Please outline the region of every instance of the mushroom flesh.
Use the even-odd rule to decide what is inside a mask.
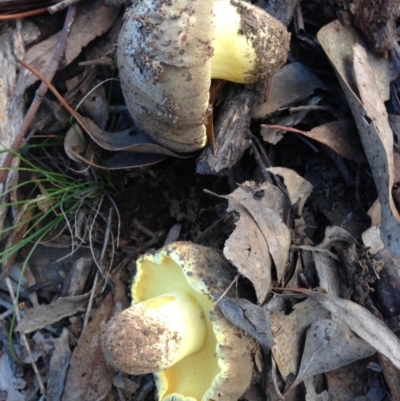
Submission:
[[[289,44],[289,35],[282,24],[261,9],[248,3],[234,0],[136,0],[125,16],[125,21],[118,40],[117,60],[120,73],[121,84],[128,109],[138,127],[159,143],[175,151],[190,152],[204,147],[206,142],[206,122],[213,109],[209,104],[209,90],[212,77],[240,83],[256,83],[263,82],[282,66],[286,60]]]
[[[169,401],[176,400],[204,400],[237,401],[244,392],[250,383],[253,371],[253,354],[256,348],[255,342],[242,331],[229,323],[214,304],[215,300],[227,289],[233,277],[230,267],[218,252],[202,246],[186,242],[177,242],[166,246],[153,255],[148,253],[137,260],[137,272],[132,285],[132,306],[114,317],[106,326],[102,334],[102,345],[106,361],[120,371],[134,375],[150,373],[154,374],[159,400]]]

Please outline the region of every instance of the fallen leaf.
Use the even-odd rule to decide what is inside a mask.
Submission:
[[[312,323],[306,334],[306,340],[298,374],[295,380],[287,391],[289,392],[306,378],[319,374],[327,372],[357,360],[366,358],[374,354],[376,350],[363,340],[357,337],[348,327],[348,326],[339,320],[321,319]]]
[[[353,45],[358,42],[363,44],[366,49],[367,47],[364,40],[360,36],[356,29],[350,25],[346,26],[341,25],[339,21],[334,21],[321,28],[317,35],[319,42],[333,65],[340,79],[342,79],[353,93],[357,93],[357,86],[353,69],[352,70],[353,58]],[[390,95],[390,82],[397,78],[398,72],[393,62],[378,56],[373,53],[368,51],[368,59],[373,70],[374,80],[377,84],[379,95],[385,101],[389,99]]]
[[[314,300],[309,299],[303,302],[296,304],[292,313],[288,315],[279,312],[271,314],[273,339],[275,344],[272,348],[272,354],[281,373],[284,379],[290,374],[296,374],[299,365],[300,357],[300,348],[301,340],[312,322],[329,318],[330,314]]]
[[[226,242],[224,249],[224,255],[238,270],[242,274],[250,280],[255,287],[258,300],[262,304],[271,288],[271,266],[268,251],[273,261],[279,283],[285,274],[290,245],[290,231],[282,220],[288,209],[285,197],[278,188],[267,182],[260,185],[247,182],[225,198],[229,201],[228,211],[235,211],[240,213],[240,219],[235,230]]]
[[[83,47],[87,46],[92,40],[106,32],[112,26],[119,14],[119,7],[106,7],[101,0],[96,1],[85,2],[78,5],[78,9],[67,43],[64,55],[64,66],[69,65],[81,52]],[[40,42],[29,49],[25,56],[24,61],[43,74],[45,73],[51,61],[54,52],[58,44],[61,33],[61,31],[47,39]],[[18,95],[22,95],[26,89],[39,79],[30,72],[24,70],[19,75],[15,92]]]
[[[297,214],[301,216],[304,206],[314,187],[306,180],[298,174],[293,170],[287,168],[281,167],[271,167],[266,170],[283,178],[284,184],[288,193],[292,205],[297,205]]]
[[[382,239],[385,244],[391,251],[400,256],[400,216],[396,208],[391,194],[394,181],[393,148],[393,134],[388,121],[388,115],[383,101],[380,97],[378,91],[373,75],[373,71],[369,65],[366,51],[359,44],[355,44],[353,49],[354,53],[354,68],[356,76],[357,84],[364,110],[360,114],[356,108],[352,110],[358,127],[360,132],[361,138],[372,172],[376,186],[378,191],[378,195],[381,206],[381,233]]]
[[[285,65],[273,75],[271,86],[267,101],[263,103],[256,105],[253,112],[253,118],[264,118],[281,109],[300,102],[313,94],[316,89],[328,89],[324,83],[318,78],[303,64],[296,62]]]
[[[283,127],[292,127],[297,124],[301,123],[310,111],[310,109],[305,108],[307,109],[296,112],[292,112],[287,115],[280,115],[276,117],[275,125],[283,128],[272,128],[265,124],[261,124],[261,128],[260,132],[263,139],[266,143],[277,144],[284,137],[284,133],[288,131]],[[305,103],[305,105],[311,105],[309,106],[317,105],[321,100],[323,96],[314,96]]]
[[[64,389],[69,363],[70,363],[71,353],[69,345],[69,336],[68,329],[64,328],[58,342],[50,361],[50,367],[47,379],[47,388],[46,397],[52,401],[57,401],[61,400]]]
[[[90,294],[88,293],[83,295],[70,297],[62,297],[47,305],[39,305],[38,307],[28,308],[25,311],[22,318],[15,329],[16,331],[20,331],[25,333],[29,333],[42,328],[48,325],[50,325],[62,319],[73,315],[84,310],[87,304]]]
[[[271,331],[271,320],[268,311],[262,307],[256,305],[245,299],[232,299],[224,297],[218,301],[218,305],[226,319],[235,326],[240,328],[256,340],[262,347],[266,355],[274,344]]]
[[[94,312],[91,320],[84,330],[72,355],[70,367],[68,373],[64,394],[62,400],[67,401],[85,400],[86,401],[96,401],[105,399],[112,389],[112,383],[115,373],[114,369],[107,366],[103,356],[100,338],[102,328],[113,315],[114,311],[114,304],[112,294],[109,293]]]
[[[389,82],[399,74],[391,61],[377,57],[366,50],[358,41],[358,35],[354,30],[348,27],[343,27],[336,21],[322,28],[317,35],[319,40],[335,69],[340,83],[352,111],[368,161],[371,167],[381,206],[381,234],[383,242],[392,252],[400,257],[400,216],[395,207],[391,193],[393,184],[393,134],[389,125],[387,113],[383,102],[389,98]]]
[[[296,291],[309,295],[315,299],[336,317],[348,325],[352,331],[386,357],[400,370],[400,341],[394,333],[381,321],[371,314],[368,310],[357,304],[351,301],[343,299],[330,295],[304,289],[296,289]]]

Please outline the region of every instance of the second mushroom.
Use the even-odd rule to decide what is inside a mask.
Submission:
[[[102,345],[106,361],[120,371],[134,375],[154,373],[159,400],[168,401],[176,400],[199,401],[213,400],[226,401],[237,401],[243,394],[249,385],[253,374],[253,355],[256,349],[255,342],[242,331],[227,321],[214,303],[228,287],[233,277],[230,267],[217,251],[187,242],[176,242],[163,248],[154,254],[146,254],[137,260],[137,271],[132,287],[132,306],[119,314],[108,323],[102,334]]]
[[[240,83],[253,83],[264,82],[283,65],[286,60],[289,44],[289,34],[281,23],[259,8],[243,1],[230,0],[136,0],[126,13],[123,27],[119,36],[117,58],[122,88],[127,106],[137,126],[162,145],[179,152],[191,152],[204,147],[206,142],[206,122],[213,109],[209,103],[209,90],[212,77]]]

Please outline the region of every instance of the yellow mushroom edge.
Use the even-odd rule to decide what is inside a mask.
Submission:
[[[102,343],[106,361],[117,369],[130,374],[142,374],[135,370],[127,349],[133,345],[137,349],[136,340],[130,337],[127,328],[130,324],[137,326],[136,317],[131,319],[129,309],[145,301],[154,299],[160,295],[173,291],[174,284],[179,282],[181,287],[186,285],[185,292],[190,287],[193,291],[192,295],[197,301],[207,318],[207,340],[199,351],[187,356],[169,368],[154,372],[159,401],[207,401],[211,400],[228,401],[237,401],[247,389],[252,379],[254,363],[253,356],[257,349],[257,343],[241,330],[228,322],[214,302],[225,292],[234,277],[235,273],[225,259],[215,250],[188,242],[175,242],[162,248],[154,254],[146,254],[137,259],[137,271],[132,287],[132,307],[122,312],[110,321],[103,332]],[[203,356],[203,350],[208,356]],[[183,379],[188,383],[182,384]],[[150,357],[147,362],[152,363]],[[150,371],[145,366],[144,370]]]

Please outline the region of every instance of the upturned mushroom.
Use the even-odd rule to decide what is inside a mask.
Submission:
[[[289,46],[289,34],[281,23],[258,7],[241,1],[230,0],[136,0],[126,13],[125,20],[118,42],[117,58],[122,88],[128,109],[138,127],[159,143],[173,150],[181,152],[192,152],[205,146],[207,117],[213,112],[209,102],[209,90],[212,77],[240,83],[257,83],[265,81],[285,63]]]
[[[253,370],[253,354],[256,348],[255,342],[242,331],[229,323],[214,304],[216,298],[226,290],[232,280],[232,273],[229,266],[218,252],[202,246],[186,242],[176,242],[165,247],[154,254],[146,254],[137,260],[137,272],[132,285],[132,306],[114,317],[106,326],[102,334],[102,346],[106,362],[123,372],[134,375],[150,373],[154,374],[159,400],[169,400],[204,401],[208,400],[237,401],[245,391],[251,381]]]

